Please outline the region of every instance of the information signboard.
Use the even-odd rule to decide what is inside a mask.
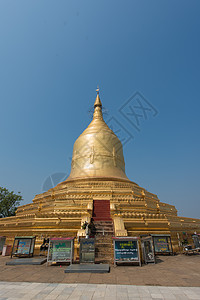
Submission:
[[[50,238],[49,243],[48,253],[47,260],[47,265],[50,261],[51,263],[53,262],[57,263],[58,262],[68,262],[72,263],[73,259],[74,243],[74,238]]]
[[[30,247],[31,241],[30,239],[20,239],[18,243],[18,254],[24,254],[28,255],[30,251]]]
[[[29,256],[27,257],[33,256],[35,241],[36,237],[34,236],[26,236],[22,237],[15,237],[11,254],[11,259],[13,255],[18,256]]]
[[[80,241],[80,248],[79,253],[80,259],[80,263],[94,263],[95,261],[95,238],[81,238]]]
[[[153,241],[151,236],[147,236],[149,237],[142,237],[141,240],[141,245],[142,249],[143,259],[146,264],[151,262],[155,263],[155,256],[154,252]]]
[[[171,242],[171,238],[170,235],[162,235],[156,234],[151,236],[153,237],[154,249],[155,253],[169,253],[167,254],[173,253],[172,248]]]
[[[139,238],[137,237],[115,237],[114,239],[113,237],[114,245],[114,261],[115,267],[117,263],[130,263],[137,262],[141,267],[141,261],[140,257],[139,244],[138,245]]]
[[[0,254],[2,252],[6,239],[6,237],[4,236],[0,236]]]

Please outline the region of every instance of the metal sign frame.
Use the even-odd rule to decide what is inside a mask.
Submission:
[[[141,237],[141,244],[143,259],[145,264],[150,263],[154,263],[154,264],[156,263],[155,256],[154,246],[153,242],[153,238],[151,236],[147,236],[145,237]],[[145,242],[150,242],[151,252],[147,253],[146,251]],[[153,257],[148,256],[148,254],[152,254]]]
[[[140,253],[139,242],[140,238],[138,237],[113,237],[114,247],[114,266],[116,267],[119,262],[119,264],[122,263],[129,263],[127,264],[138,263],[140,267],[141,265],[141,257]],[[137,250],[138,258],[136,261],[135,259],[132,261],[129,260],[119,261],[116,259],[116,242],[118,241],[126,242],[132,241],[136,241],[137,243]]]
[[[4,236],[0,236],[0,253],[2,253],[3,249],[4,246],[6,241],[6,237]]]
[[[12,257],[12,256],[27,257],[31,257],[31,256],[33,257],[34,248],[35,244],[36,236],[20,236],[22,237],[16,236],[14,240],[12,249],[11,254],[11,259]],[[22,242],[22,240],[28,240],[26,241],[30,240],[29,248],[28,253],[22,253],[18,252],[20,246],[20,242]]]
[[[200,235],[196,234],[195,234],[191,236],[193,237],[192,238],[195,249],[200,249]]]
[[[71,265],[73,261],[74,251],[74,237],[68,237],[66,238],[50,238],[49,241],[48,251],[47,258],[47,266],[48,264],[49,263],[69,262]],[[50,254],[51,256],[50,252],[51,244],[53,244],[53,242],[57,242],[59,241],[70,241],[71,243],[70,247],[71,249],[70,254],[70,258],[68,259],[60,259],[54,260],[50,259]]]
[[[169,234],[151,234],[151,235],[153,239],[154,250],[155,254],[170,254],[168,255],[172,254],[173,256],[173,251],[171,239],[171,235]],[[168,251],[156,251],[155,246],[156,243],[155,242],[154,238],[157,238],[155,237],[160,238],[167,238],[167,242],[169,249]]]
[[[95,238],[81,238],[80,241],[79,255],[79,259],[80,263],[95,263]],[[86,242],[84,241],[93,242],[94,248],[92,249],[88,249],[84,251],[83,246],[83,242]],[[93,260],[87,260],[89,261],[85,260],[84,262],[83,258],[83,254],[85,253],[88,253],[93,255]]]

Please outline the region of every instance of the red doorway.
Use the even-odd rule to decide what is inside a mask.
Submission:
[[[110,221],[112,220],[110,214],[110,201],[108,200],[93,200],[93,213],[92,218],[93,216],[94,221]]]

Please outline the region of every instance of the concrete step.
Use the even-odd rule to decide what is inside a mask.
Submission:
[[[111,252],[106,255],[105,253],[95,253],[95,259],[103,259],[107,260],[112,259],[114,254]]]
[[[94,222],[95,227],[98,228],[103,228],[104,227],[109,228],[113,228],[113,223],[111,221],[107,221],[101,222],[103,221],[99,222],[101,221],[96,222],[98,221]]]
[[[110,221],[106,221],[102,222],[102,220],[100,224],[100,221],[96,222],[98,221],[94,222],[94,225],[97,227],[105,227],[103,226],[108,227],[113,227],[113,223]]]
[[[95,244],[96,247],[100,248],[104,247],[102,245],[106,246],[103,248],[108,247],[112,248],[110,247],[112,247],[112,242],[110,241],[96,241]]]
[[[95,244],[98,245],[96,244],[100,245],[101,243],[112,244],[112,241],[107,239],[108,240],[104,239],[96,239]]]
[[[103,227],[108,228],[113,228],[113,225],[105,224],[99,224],[94,226],[97,228],[105,228]]]
[[[95,243],[95,247],[98,248],[107,248],[107,247],[111,248],[111,243],[107,242],[103,242],[101,243]],[[102,245],[104,246],[101,246]]]
[[[100,251],[95,251],[95,257],[103,257],[108,258],[113,255],[114,255],[113,251],[109,250],[111,251],[104,252]]]
[[[98,264],[105,263],[109,264],[113,264],[113,259],[100,259],[96,258],[98,259],[95,258],[95,263]]]
[[[113,232],[113,228],[103,227],[99,228],[96,228],[96,232]]]
[[[112,237],[114,236],[110,235],[103,235],[105,236],[101,235],[97,235],[96,238],[96,242],[100,242],[107,241],[111,243],[112,241]]]
[[[102,216],[100,217],[93,217],[94,221],[111,221],[112,219],[108,217],[104,217]]]
[[[107,233],[105,232],[109,233],[113,233],[113,229],[111,228],[106,228],[102,227],[104,228],[96,228],[96,232],[101,233],[102,233],[103,236],[103,233]]]
[[[111,256],[113,252],[112,249],[107,249],[107,251],[103,251],[102,249],[96,249],[95,253],[95,257],[110,257],[110,254]]]
[[[102,234],[102,232],[97,233],[99,232],[97,232],[95,236],[96,238],[100,239],[101,237],[104,238],[104,237],[107,238],[112,239],[113,235],[113,232],[104,232],[104,234]]]
[[[112,219],[111,221],[105,221],[101,220],[97,222],[94,223],[101,224],[102,223],[113,224],[113,223]]]
[[[113,231],[109,230],[110,231],[106,230],[108,231],[98,230],[100,231],[96,231],[96,235],[101,236],[101,235],[104,236],[113,236],[114,235]]]

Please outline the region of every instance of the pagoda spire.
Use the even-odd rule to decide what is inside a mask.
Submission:
[[[95,99],[94,107],[98,106],[102,108],[102,104],[99,96],[99,86],[97,86],[96,93],[97,91],[96,101]]]
[[[94,110],[93,119],[103,119],[102,112],[102,105],[99,95],[99,88],[98,86],[96,90],[97,94],[96,99],[94,105]]]

